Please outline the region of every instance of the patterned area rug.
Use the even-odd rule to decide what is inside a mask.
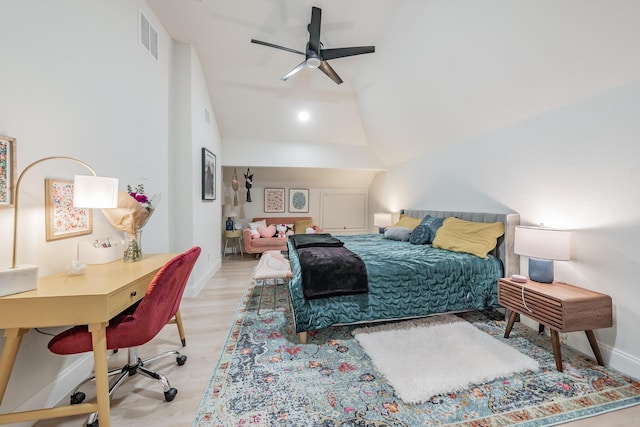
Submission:
[[[475,384],[462,391],[438,395],[420,404],[407,404],[394,394],[393,388],[377,370],[351,333],[355,327],[347,326],[328,328],[310,335],[307,344],[301,345],[295,335],[285,286],[277,284],[274,302],[273,282],[266,281],[265,289],[250,282],[229,334],[225,348],[200,404],[193,426],[323,426],[452,426],[469,427],[518,425],[528,427],[554,425],[640,403],[640,382],[610,369],[599,366],[591,359],[565,346],[562,350],[565,372],[556,371],[549,338],[519,324],[515,325],[509,339],[503,339],[505,324],[500,314],[492,311],[464,313],[460,317],[492,336],[516,348],[539,362],[540,370],[534,373],[529,371],[481,384]],[[267,300],[259,316],[256,311],[262,290]],[[275,302],[276,310],[263,309]]]

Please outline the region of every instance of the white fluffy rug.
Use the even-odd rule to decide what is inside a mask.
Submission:
[[[462,390],[473,384],[479,384],[522,371],[539,369],[538,362],[481,331],[469,323],[453,315],[448,314],[429,318],[355,329],[353,334],[382,374],[395,390],[397,395],[406,403],[417,403],[427,400],[435,395]]]

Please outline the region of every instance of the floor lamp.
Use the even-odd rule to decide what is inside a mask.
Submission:
[[[21,182],[26,173],[36,165],[52,160],[60,160],[71,161],[81,165],[88,169],[94,176],[78,175],[74,176],[74,195],[73,206],[81,208],[112,208],[117,206],[118,188],[118,178],[98,177],[94,169],[84,162],[74,158],[57,156],[43,158],[28,165],[20,174],[16,182],[14,193],[14,212],[12,254],[12,263],[10,268],[0,270],[0,296],[37,289],[38,267],[34,265],[17,265],[17,243],[19,208],[19,199]]]

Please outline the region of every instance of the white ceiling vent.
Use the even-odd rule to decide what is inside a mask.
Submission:
[[[140,10],[140,41],[143,47],[158,61],[158,34],[154,27],[150,23],[144,14]]]

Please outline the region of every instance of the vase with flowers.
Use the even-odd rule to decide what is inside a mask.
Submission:
[[[127,192],[120,191],[118,195],[118,207],[116,208],[102,210],[106,218],[116,229],[124,232],[126,237],[126,243],[123,258],[124,262],[133,262],[139,260],[142,254],[141,241],[142,229],[153,213],[157,204],[158,200],[155,195],[150,198],[145,194],[143,185],[140,184],[135,187],[127,186]]]

